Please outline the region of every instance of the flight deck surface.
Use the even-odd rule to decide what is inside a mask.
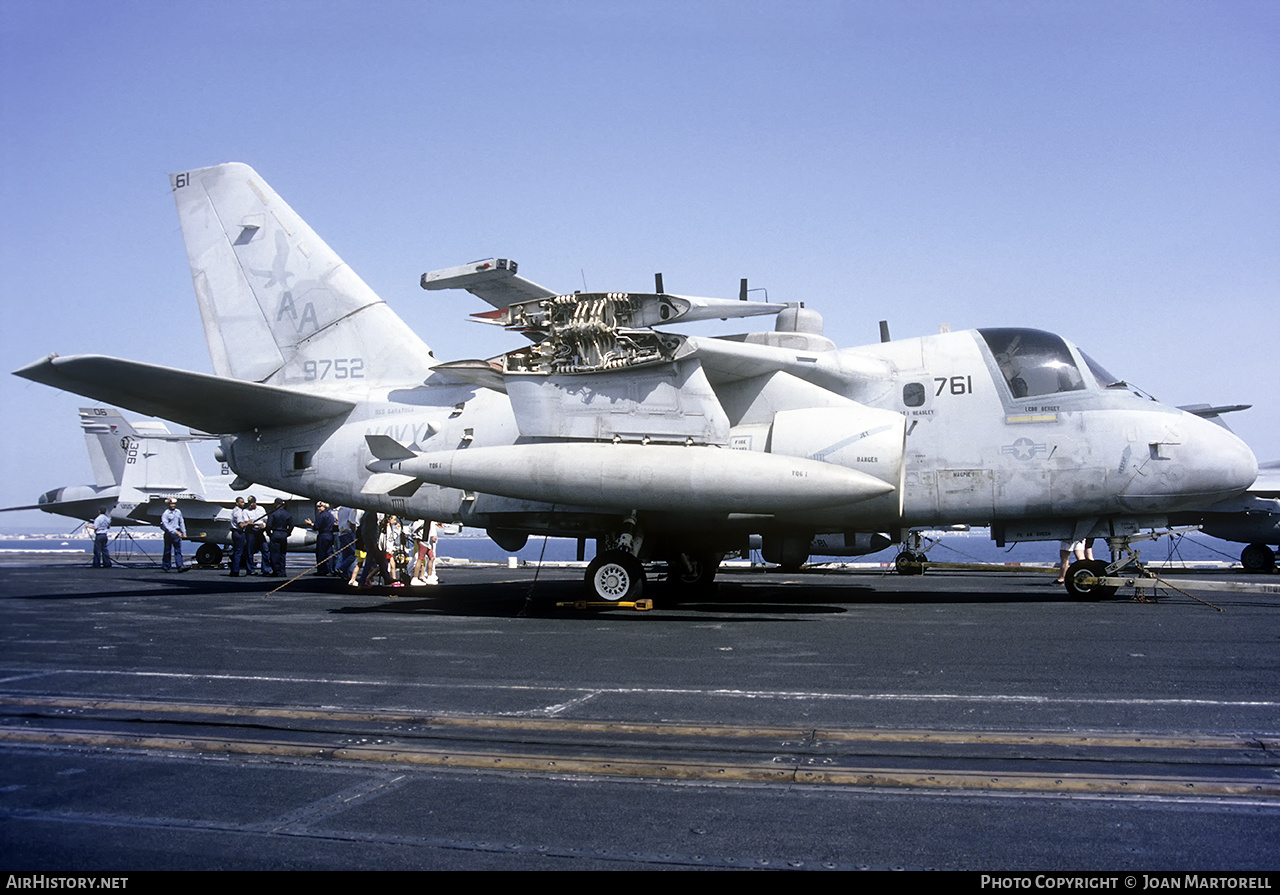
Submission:
[[[305,576],[270,594],[284,579],[126,567],[96,570],[65,562],[0,567],[1,860],[9,869],[342,868],[612,868],[1275,869],[1280,862],[1280,696],[1280,597],[1216,592],[1203,603],[1174,592],[1156,601],[1072,602],[1046,573],[930,572],[919,578],[880,572],[725,570],[712,597],[665,606],[657,582],[646,589],[659,608],[579,610],[556,605],[583,597],[580,568],[442,567],[441,586],[353,591],[334,580]],[[1207,578],[1272,582],[1275,577],[1216,571]]]

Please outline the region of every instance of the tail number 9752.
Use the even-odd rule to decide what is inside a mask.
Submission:
[[[363,358],[346,358],[342,359],[330,359],[308,360],[303,363],[304,381],[357,379],[364,378],[363,369]]]

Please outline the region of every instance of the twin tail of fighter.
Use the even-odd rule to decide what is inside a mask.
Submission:
[[[231,539],[231,513],[237,494],[226,476],[206,476],[198,470],[190,445],[210,437],[171,433],[162,422],[129,421],[116,408],[88,407],[79,409],[80,422],[96,483],[63,486],[45,491],[34,505],[5,508],[5,511],[34,509],[90,523],[105,511],[108,526],[160,526],[170,499],[184,515],[187,537],[197,544],[195,556],[198,565],[218,565]],[[304,512],[310,501],[288,493],[266,488],[259,493],[267,506],[279,497],[287,501],[294,512]],[[290,545],[299,549],[309,544],[306,534],[300,530]]]

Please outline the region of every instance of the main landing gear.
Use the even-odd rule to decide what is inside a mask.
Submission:
[[[1276,555],[1270,546],[1265,544],[1255,543],[1245,547],[1241,554],[1241,563],[1245,571],[1263,573],[1272,571],[1276,566]]]
[[[590,600],[614,603],[641,601],[646,585],[645,571],[639,557],[643,539],[643,532],[634,512],[625,519],[615,540],[607,549],[600,550],[587,567],[585,582]],[[666,559],[666,583],[668,593],[675,599],[706,593],[711,589],[723,555],[717,552],[670,553]]]
[[[711,591],[723,554],[711,552],[700,553],[680,553],[668,560],[666,583],[680,595],[693,595]]]
[[[219,545],[211,543],[204,543],[199,546],[195,553],[195,560],[197,564],[202,567],[216,567],[221,563],[223,556],[223,549]]]
[[[633,554],[621,549],[613,549],[600,552],[587,567],[586,582],[589,591],[595,599],[611,602],[634,601],[642,596],[645,581],[644,570],[639,560]]]
[[[646,582],[644,568],[638,558],[625,550],[616,548],[600,552],[588,565],[585,581],[591,599],[609,602],[634,602],[642,598]],[[665,593],[661,600],[668,604],[704,595],[712,590],[722,555],[714,552],[699,553],[682,553],[671,557],[666,561]]]
[[[633,510],[626,518],[612,547],[599,551],[587,568],[585,580],[591,599],[609,602],[634,602],[640,599],[644,591],[645,575],[638,556],[643,537],[636,514]]]

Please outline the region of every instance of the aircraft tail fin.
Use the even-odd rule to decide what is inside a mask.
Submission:
[[[120,484],[123,476],[128,442],[128,438],[134,434],[133,427],[114,409],[94,407],[79,409],[80,420],[97,487],[107,487]]]
[[[134,462],[127,464],[121,483],[120,498],[122,502],[146,503],[151,496],[194,498],[203,499],[205,491],[202,478],[195,464],[189,443],[158,437],[138,437],[134,450]]]
[[[91,407],[79,409],[80,423],[85,436],[87,447],[97,486],[101,488],[121,485],[130,449],[136,445],[136,440],[140,435],[155,434],[169,434],[163,423],[146,421],[135,424],[131,423],[116,408]]]
[[[218,376],[291,387],[350,386],[365,380],[381,383],[421,382],[435,362],[426,345],[248,165],[232,163],[170,175],[213,368]]]

